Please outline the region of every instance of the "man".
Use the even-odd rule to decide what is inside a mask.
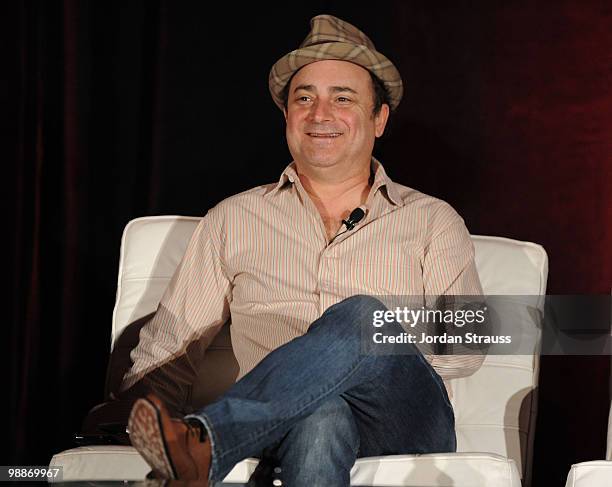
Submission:
[[[399,72],[359,29],[333,16],[321,15],[311,20],[311,31],[301,46],[278,61],[270,72],[270,92],[286,118],[286,137],[294,162],[286,168],[277,184],[262,186],[224,200],[206,215],[195,232],[184,257],[153,319],[143,327],[131,370],[124,379],[123,389],[129,388],[158,365],[178,356],[192,340],[211,337],[231,318],[232,345],[240,367],[239,380],[219,400],[182,419],[171,419],[162,401],[153,394],[134,403],[129,422],[130,439],[159,477],[210,482],[222,480],[235,464],[248,456],[271,456],[278,465],[284,486],[349,485],[349,472],[357,457],[391,454],[448,452],[456,449],[453,411],[442,379],[471,375],[481,364],[483,356],[424,356],[411,345],[404,354],[364,353],[361,332],[384,307],[374,296],[389,295],[420,296],[480,295],[482,291],[474,265],[473,245],[461,219],[446,203],[390,181],[372,152],[375,139],[383,134],[391,109],[396,109],[403,92]]]

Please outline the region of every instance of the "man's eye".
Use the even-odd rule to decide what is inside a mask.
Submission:
[[[297,101],[304,102],[310,101],[310,97],[305,95],[297,98]]]
[[[338,97],[337,100],[338,102],[345,103],[350,102],[350,99],[346,97]]]

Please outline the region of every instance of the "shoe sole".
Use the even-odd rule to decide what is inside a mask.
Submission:
[[[146,398],[140,398],[134,404],[128,422],[129,436],[132,444],[150,466],[157,475],[167,479],[176,479],[177,477],[175,470],[167,450],[161,422],[161,416],[157,407]]]

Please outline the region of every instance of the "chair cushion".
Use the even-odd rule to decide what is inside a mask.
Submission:
[[[364,485],[430,487],[522,487],[519,472],[514,461],[503,456],[487,453],[448,453],[446,454],[409,455],[400,455],[364,458],[357,461],[351,473],[351,485]]]
[[[610,487],[612,484],[612,461],[605,461],[596,461],[584,462],[572,465],[566,483],[566,487]]]
[[[105,445],[80,447],[64,451],[53,456],[50,462],[50,467],[63,466],[63,481],[91,480],[108,481],[138,481],[143,480],[151,469],[137,451],[132,446]]]
[[[351,485],[442,487],[520,487],[520,476],[514,461],[495,454],[483,453],[456,453],[452,454],[396,455],[381,457],[373,457],[358,459],[351,472]],[[100,446],[80,447],[57,454],[52,458],[50,466],[63,466],[63,481],[71,481],[95,479],[103,481],[120,480],[138,481],[143,480],[150,469],[139,454],[132,446]],[[259,461],[251,458],[238,463],[225,479],[226,482],[246,483]]]

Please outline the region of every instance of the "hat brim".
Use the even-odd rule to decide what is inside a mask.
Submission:
[[[372,72],[383,82],[389,92],[391,109],[395,110],[399,104],[403,93],[403,86],[400,73],[390,60],[382,54],[363,45],[358,45],[340,42],[329,42],[304,47],[293,51],[284,56],[275,63],[270,72],[269,79],[269,88],[275,104],[282,110],[284,109],[282,93],[285,86],[295,72],[306,65],[323,60],[339,60],[352,62]]]

